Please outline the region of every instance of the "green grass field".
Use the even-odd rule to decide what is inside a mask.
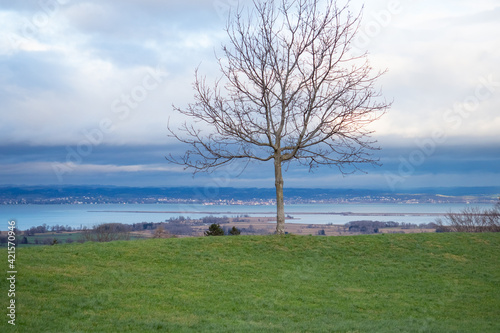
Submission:
[[[466,234],[451,233],[439,234],[432,233],[333,237],[294,236],[246,236],[140,240],[105,243],[78,243],[18,248],[16,259],[16,327],[7,324],[8,286],[6,278],[1,280],[0,285],[3,312],[0,332],[303,332],[500,332],[500,233]],[[6,248],[0,250],[4,259],[4,272],[8,271]]]

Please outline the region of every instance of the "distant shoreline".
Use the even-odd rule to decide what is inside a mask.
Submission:
[[[276,214],[276,212],[242,212],[220,211],[151,211],[133,211],[111,210],[90,210],[87,212],[112,213],[150,213],[173,214],[200,214],[219,215],[223,214],[244,215],[257,215]],[[291,213],[286,213],[289,215],[327,215],[350,216],[443,216],[448,213],[424,213],[426,212],[418,213],[366,213],[344,212],[293,212]]]

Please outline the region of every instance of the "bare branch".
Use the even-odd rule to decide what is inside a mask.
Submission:
[[[335,1],[305,0],[254,0],[253,9],[246,11],[240,8],[229,17],[226,29],[229,39],[228,45],[223,45],[219,63],[221,78],[211,85],[195,71],[194,101],[185,108],[173,108],[193,120],[176,131],[168,129],[173,137],[190,147],[181,158],[167,157],[169,161],[200,171],[209,171],[238,159],[265,161],[274,160],[277,190],[282,186],[281,163],[295,161],[309,166],[310,170],[322,165],[337,166],[342,173],[358,170],[361,164],[378,164],[371,154],[376,149],[367,126],[380,118],[390,104],[380,99],[381,95],[374,87],[375,82],[384,72],[373,73],[365,54],[361,56],[350,56],[351,44],[359,28],[361,13],[353,16],[347,5],[339,7]]]

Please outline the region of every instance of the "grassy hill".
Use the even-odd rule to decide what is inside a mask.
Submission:
[[[5,313],[0,324],[1,332],[307,332],[500,332],[500,233],[468,234],[447,233],[443,234],[406,234],[334,237],[288,236],[247,236],[141,240],[125,242],[70,244],[17,249],[16,326],[8,325]],[[7,313],[7,280],[1,279],[0,286],[3,312]],[[7,255],[4,247],[1,252],[7,272]]]

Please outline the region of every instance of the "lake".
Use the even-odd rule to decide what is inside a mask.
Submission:
[[[85,226],[89,227],[101,223],[117,222],[129,224],[143,222],[161,222],[180,215],[193,218],[199,218],[210,215],[228,217],[247,214],[251,216],[275,216],[275,207],[270,205],[212,205],[190,204],[94,204],[78,205],[0,205],[0,230],[7,230],[8,220],[15,219],[19,229],[24,230],[34,226],[45,224],[52,226],[57,224],[67,226],[76,227]],[[287,220],[287,223],[324,224],[330,223],[341,224],[357,220],[368,220],[406,222],[419,224],[432,222],[442,214],[449,212],[458,212],[468,205],[464,204],[390,204],[379,203],[358,204],[298,204],[285,206],[285,213],[294,217],[294,220]],[[482,204],[473,205],[490,209],[491,205]]]

